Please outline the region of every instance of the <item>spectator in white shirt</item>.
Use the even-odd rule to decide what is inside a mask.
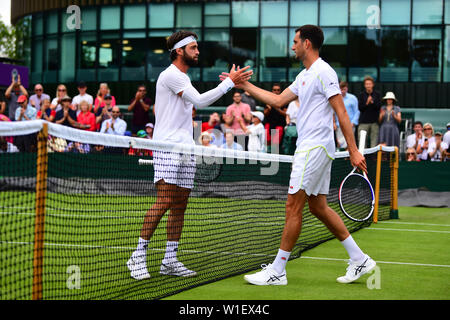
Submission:
[[[75,96],[72,101],[72,107],[77,110],[77,116],[80,111],[80,104],[83,100],[88,102],[89,106],[89,112],[90,110],[91,112],[94,101],[93,97],[87,93],[86,94],[87,88],[86,82],[80,81],[77,86],[79,93],[79,95]]]
[[[57,88],[56,97],[52,100],[50,108],[53,110],[55,110],[57,112],[63,109],[62,103],[62,99],[67,96],[67,89],[65,85],[64,84],[60,84]]]
[[[447,131],[444,135],[443,138],[443,142],[444,142],[448,145],[450,146],[450,121],[448,124],[447,122],[446,128],[447,126]]]
[[[414,148],[416,149],[418,145],[418,141],[422,138],[423,134],[423,123],[420,121],[415,121],[413,125],[413,129],[414,133],[410,135],[407,136],[406,144],[406,148]]]
[[[429,145],[429,144],[435,142],[434,132],[433,127],[431,123],[425,123],[423,127],[423,131],[424,133],[422,137],[418,142],[418,145],[416,149],[417,154],[419,159],[423,161],[426,160],[430,160],[428,151]]]
[[[116,135],[124,135],[126,130],[126,126],[127,126],[126,122],[120,118],[120,111],[119,107],[115,106],[112,110],[112,118],[105,120],[102,124],[100,132],[103,133],[111,134]]]
[[[243,121],[241,119],[241,126],[245,134],[249,134],[248,151],[259,152],[265,152],[265,143],[266,139],[264,126],[262,123],[264,120],[264,113],[257,111],[252,111],[252,124],[246,127],[245,126]]]
[[[434,136],[435,138],[434,142],[429,142],[428,153],[431,160],[432,161],[443,161],[446,157],[446,152],[449,146],[444,142],[442,140],[442,133],[438,132],[436,132]]]

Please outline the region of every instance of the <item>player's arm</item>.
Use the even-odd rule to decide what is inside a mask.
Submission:
[[[329,102],[336,114],[343,134],[347,143],[350,160],[353,166],[355,166],[364,171],[367,172],[367,168],[365,159],[363,155],[358,151],[355,140],[353,132],[351,123],[347,112],[341,95],[337,94],[329,98]]]
[[[249,92],[252,97],[256,100],[260,101],[273,107],[277,108],[278,111],[282,111],[281,108],[289,103],[298,97],[287,87],[282,93],[278,95],[266,90],[260,88],[247,81],[239,85],[239,88]]]
[[[181,91],[177,92],[179,96],[195,105],[198,109],[205,108],[213,103],[225,94],[235,86],[241,83],[250,79],[253,73],[249,66],[241,69],[235,70],[234,64],[231,70],[230,69],[229,77],[220,83],[217,87],[206,92],[201,94],[191,85]]]

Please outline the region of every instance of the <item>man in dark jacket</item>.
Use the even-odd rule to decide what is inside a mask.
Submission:
[[[364,78],[364,91],[361,92],[358,98],[358,107],[360,111],[359,125],[358,130],[358,139],[359,139],[361,130],[365,130],[370,141],[369,147],[375,147],[378,143],[379,128],[378,121],[379,114],[382,102],[382,98],[379,92],[374,90],[375,83],[373,77],[368,76]],[[366,141],[366,147],[368,144]]]

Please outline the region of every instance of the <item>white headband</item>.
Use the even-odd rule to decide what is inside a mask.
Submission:
[[[178,48],[185,46],[190,43],[196,41],[195,37],[193,36],[189,36],[185,38],[176,43],[174,46],[170,51],[172,51]]]

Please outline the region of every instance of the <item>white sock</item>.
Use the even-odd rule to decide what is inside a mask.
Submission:
[[[164,257],[163,262],[164,263],[176,260],[177,259],[176,254],[177,256],[178,245],[178,241],[167,241],[166,248],[166,252]]]
[[[279,274],[280,274],[284,273],[286,265],[290,255],[290,252],[285,251],[279,248],[278,253],[272,265],[273,269]]]
[[[342,244],[347,251],[352,261],[360,261],[364,259],[365,255],[355,242],[351,235],[344,240],[345,241],[341,241]]]
[[[142,255],[146,256],[146,251],[148,246],[149,240],[146,240],[142,238],[139,238],[138,245],[136,251],[135,251],[137,255],[141,256]]]

